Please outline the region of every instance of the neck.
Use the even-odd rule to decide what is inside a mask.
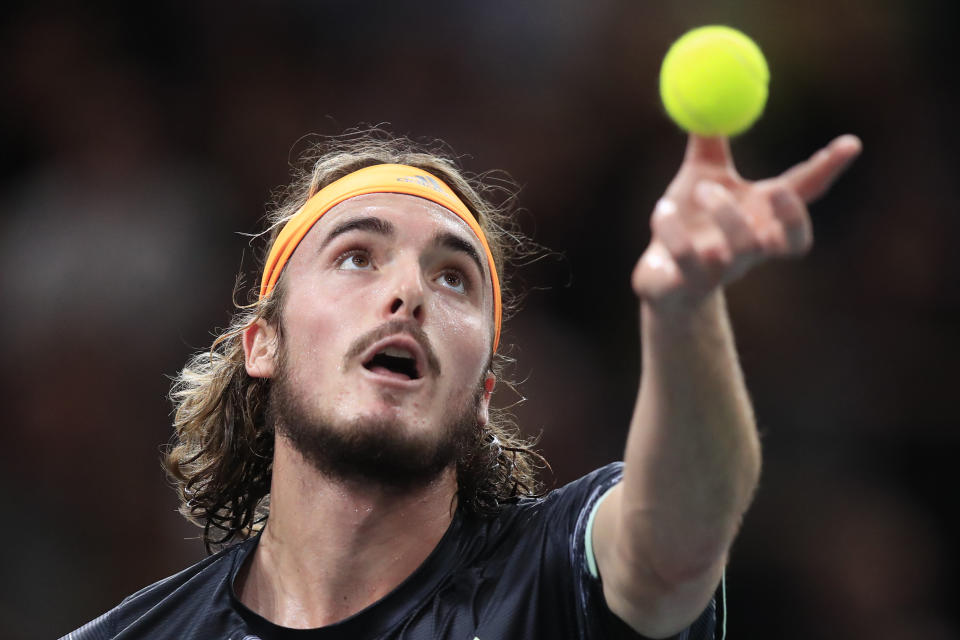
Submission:
[[[385,486],[343,482],[318,473],[283,437],[276,438],[270,500],[270,517],[255,552],[237,577],[236,592],[244,605],[277,625],[294,628],[311,628],[329,625],[350,616],[379,600],[412,574],[436,546],[452,520],[456,487],[455,471],[450,467],[429,483],[400,492]]]

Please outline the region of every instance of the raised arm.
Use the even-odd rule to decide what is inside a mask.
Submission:
[[[626,446],[624,479],[599,506],[593,531],[593,546],[609,608],[637,631],[651,638],[665,638],[687,627],[707,605],[721,578],[729,550],[759,479],[761,456],[752,409],[739,364],[722,288],[767,258],[804,255],[813,243],[807,204],[824,193],[861,149],[859,139],[845,135],[778,177],[749,183],[737,175],[726,139],[691,136],[682,167],[652,213],[652,241],[633,270],[632,285],[640,301],[642,357],[642,377]]]

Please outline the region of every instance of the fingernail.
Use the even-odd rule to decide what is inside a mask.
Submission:
[[[860,138],[851,134],[845,134],[836,139],[836,144],[850,147],[858,153],[862,148],[862,142]]]

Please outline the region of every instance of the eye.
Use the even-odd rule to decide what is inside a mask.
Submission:
[[[335,263],[338,269],[347,270],[368,270],[371,266],[371,260],[368,252],[364,250],[355,249],[347,252],[338,257]]]
[[[456,270],[446,270],[437,277],[437,281],[444,286],[460,293],[466,293],[466,281],[462,274]]]

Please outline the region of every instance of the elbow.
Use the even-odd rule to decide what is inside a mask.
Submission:
[[[654,567],[635,568],[622,572],[611,572],[613,580],[604,579],[604,595],[610,609],[634,630],[648,638],[669,638],[690,625],[700,614],[708,604],[722,577],[726,559],[724,555],[719,558],[697,562],[686,562]]]
[[[652,584],[656,585],[661,592],[670,593],[682,590],[688,585],[712,580],[713,576],[720,575],[726,563],[729,546],[732,537],[718,535],[716,539],[690,543],[681,548],[651,559],[649,563],[649,572]]]

